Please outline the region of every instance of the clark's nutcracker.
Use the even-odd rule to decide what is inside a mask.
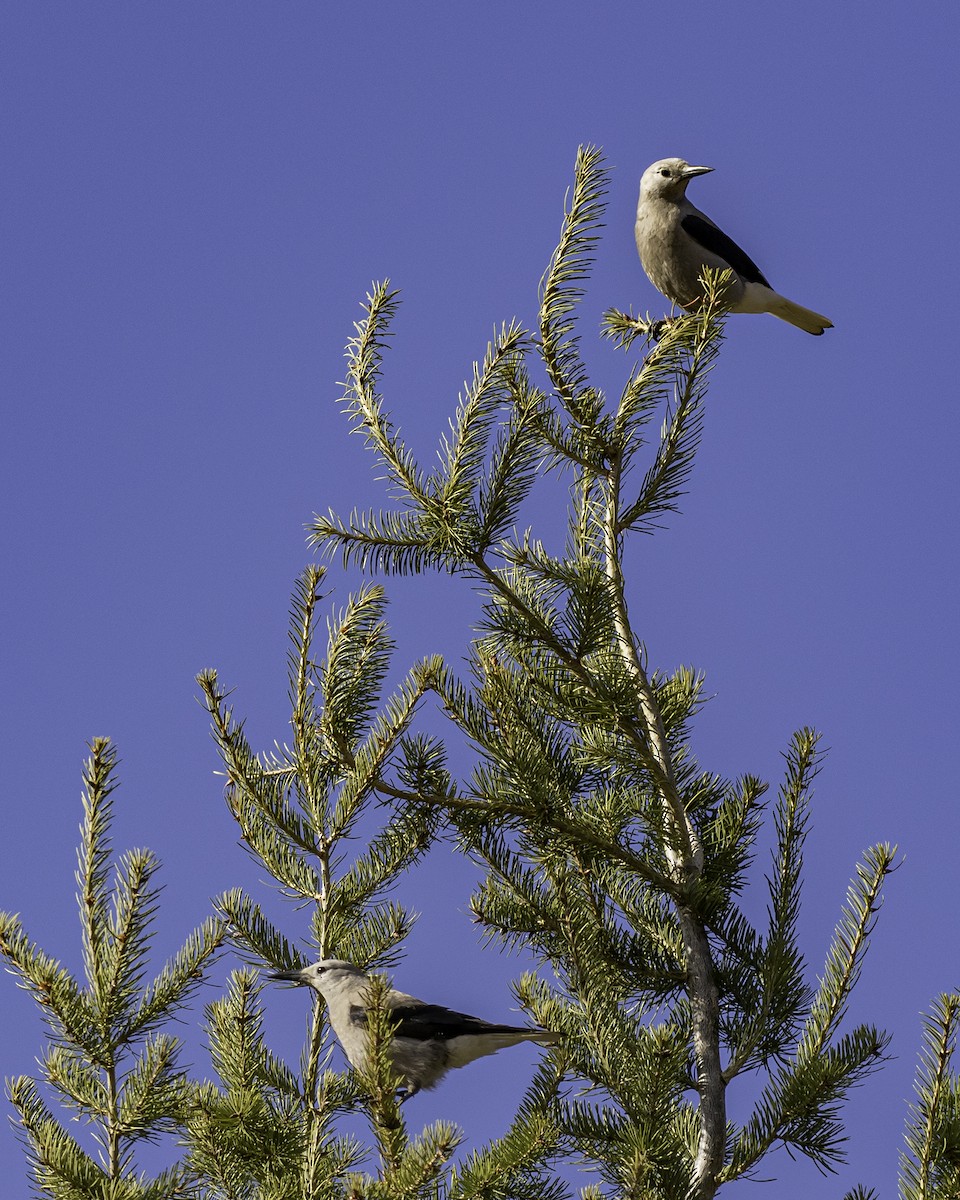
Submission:
[[[423,1089],[432,1089],[451,1068],[461,1067],[478,1058],[527,1040],[547,1046],[556,1042],[559,1035],[543,1029],[490,1023],[482,1019],[422,1001],[410,995],[390,989],[383,1000],[395,1028],[390,1050],[394,1069],[402,1081],[403,1100]],[[302,970],[280,971],[268,977],[308,985],[326,999],[330,1023],[352,1067],[364,1068],[368,1050],[367,1015],[369,1004],[369,976],[347,961],[324,959]]]
[[[832,321],[779,295],[745,252],[685,197],[686,188],[691,178],[713,171],[712,167],[691,165],[679,158],[660,159],[645,170],[641,179],[635,231],[640,260],[651,282],[670,300],[686,310],[695,311],[704,297],[700,278],[705,268],[731,269],[734,277],[726,295],[732,312],[751,313],[768,312],[812,334],[819,335],[832,326]]]

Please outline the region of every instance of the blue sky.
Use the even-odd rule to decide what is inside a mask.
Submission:
[[[605,307],[664,310],[637,262],[631,229],[639,174],[654,159],[673,154],[717,168],[691,185],[691,197],[745,247],[780,291],[832,317],[836,328],[817,340],[769,317],[733,317],[711,390],[703,446],[682,517],[628,552],[634,618],[656,666],[697,665],[713,698],[698,723],[694,746],[706,768],[776,778],[791,731],[812,723],[831,750],[816,797],[802,938],[815,972],[860,851],[878,840],[898,841],[905,857],[889,888],[853,1014],[893,1030],[895,1059],[849,1105],[850,1167],[826,1185],[781,1153],[768,1164],[782,1200],[868,1183],[891,1195],[920,1031],[919,1014],[939,991],[960,986],[956,894],[957,447],[960,441],[954,370],[958,302],[956,5],[766,4],[341,5],[210,3],[5,5],[0,13],[0,245],[2,562],[0,665],[6,756],[0,898],[47,951],[79,965],[73,875],[85,741],[110,735],[123,758],[115,846],[149,845],[165,863],[156,953],[172,951],[223,888],[262,884],[235,842],[193,676],[215,665],[258,747],[286,737],[286,611],[295,576],[310,557],[303,529],[313,511],[381,504],[380,484],[338,409],[345,343],[370,280],[389,276],[405,298],[383,383],[389,409],[414,448],[428,457],[496,323],[535,320],[538,281],[555,244],[578,143],[601,143],[613,170],[605,232],[583,311],[583,337],[596,380],[616,395],[632,360],[592,338]],[[479,945],[461,870],[440,852],[404,894],[427,913],[413,935],[397,983],[452,1005],[505,1019],[517,962]],[[458,581],[390,581],[398,667],[436,650],[458,662],[477,605]],[[520,1048],[458,1073],[407,1116],[456,1119],[474,1142],[501,1131],[537,1052]],[[0,1062],[4,1075],[32,1071],[42,1036],[30,1002],[8,979],[0,990]],[[272,1037],[288,1051],[302,1028],[302,997],[279,992],[271,1002]],[[22,1157],[11,1130],[0,1130],[0,1177],[22,1181]],[[333,571],[336,604],[357,580]],[[302,914],[281,913],[291,938],[304,930]]]

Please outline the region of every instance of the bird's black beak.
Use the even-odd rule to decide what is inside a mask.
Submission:
[[[281,981],[289,981],[298,984],[303,983],[302,974],[301,970],[290,970],[271,973],[267,975],[267,979]]]
[[[712,172],[714,168],[702,165],[687,165],[682,172],[682,177],[686,179]]]

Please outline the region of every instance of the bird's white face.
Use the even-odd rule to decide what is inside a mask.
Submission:
[[[328,996],[335,992],[346,982],[352,983],[366,978],[365,974],[352,964],[342,960],[321,960],[298,972],[280,973],[273,978],[287,978],[299,984],[305,984],[312,987],[323,995]]]
[[[694,166],[679,158],[670,158],[657,161],[647,168],[641,178],[641,196],[676,199],[684,195],[688,181],[695,176],[709,172],[712,168],[704,166]]]

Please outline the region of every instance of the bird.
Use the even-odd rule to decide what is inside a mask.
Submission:
[[[382,1000],[394,1027],[389,1056],[399,1081],[401,1102],[420,1092],[435,1087],[450,1069],[462,1067],[478,1058],[528,1040],[545,1046],[557,1043],[560,1035],[545,1029],[497,1024],[435,1004],[431,1004],[391,988]],[[366,1067],[369,1048],[368,1019],[371,979],[365,972],[349,962],[329,958],[301,969],[273,972],[268,978],[310,986],[325,999],[331,1026],[351,1066],[361,1070]]]
[[[701,276],[706,268],[731,270],[734,276],[724,295],[733,313],[769,313],[811,334],[820,335],[833,324],[829,319],[790,300],[776,292],[751,258],[706,215],[696,208],[685,196],[689,180],[712,171],[712,166],[692,165],[680,158],[664,158],[647,167],[641,178],[635,230],[637,248],[644,269],[654,286],[672,302],[689,311],[696,311],[703,300],[704,291]]]

